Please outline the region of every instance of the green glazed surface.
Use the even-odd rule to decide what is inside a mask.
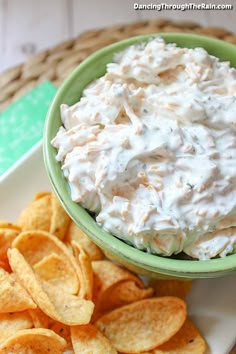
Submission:
[[[70,216],[79,226],[98,246],[102,248],[109,257],[118,261],[130,269],[136,272],[154,277],[165,276],[185,278],[202,278],[222,276],[236,271],[236,254],[221,258],[213,259],[208,261],[186,260],[180,260],[148,254],[129,245],[108,233],[98,226],[95,221],[82,207],[71,200],[68,184],[62,173],[60,164],[55,160],[56,151],[51,145],[51,140],[56,134],[61,125],[60,110],[60,104],[65,103],[71,105],[78,101],[84,88],[92,81],[105,73],[107,63],[112,62],[114,53],[118,52],[130,45],[144,42],[157,35],[156,34],[135,37],[110,45],[96,52],[89,57],[75,69],[58,90],[49,110],[47,116],[44,131],[44,157],[46,169],[53,188],[63,206]],[[220,58],[221,61],[230,61],[232,67],[236,67],[236,46],[222,41],[207,37],[189,34],[172,33],[158,34],[158,35],[164,38],[166,42],[175,42],[178,46],[191,48],[196,47],[203,47],[211,54]]]

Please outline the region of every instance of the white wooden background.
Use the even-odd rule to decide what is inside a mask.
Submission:
[[[146,4],[151,3],[155,4],[159,3],[174,4],[186,3],[186,0],[80,0],[0,0],[0,71],[25,61],[27,57],[44,49],[52,46],[69,38],[76,36],[81,32],[88,29],[97,28],[107,26],[114,24],[131,22],[142,19],[167,18],[177,20],[188,20],[197,22],[203,25],[223,27],[231,31],[236,33],[236,0],[198,0],[188,1],[193,3],[230,4],[234,5],[234,9],[230,11],[217,10],[201,11],[175,11],[167,10],[158,12],[154,10],[136,11],[133,8],[134,3]]]

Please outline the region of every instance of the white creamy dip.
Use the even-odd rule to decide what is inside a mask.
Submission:
[[[106,74],[92,83],[85,89],[79,102],[70,107],[64,104],[61,107],[62,126],[51,144],[58,150],[57,160],[62,162],[62,169],[70,185],[72,200],[79,203],[87,209],[96,213],[96,220],[104,229],[139,248],[149,252],[169,256],[183,251],[188,255],[201,260],[206,260],[218,255],[223,256],[236,251],[236,69],[230,67],[228,62],[221,62],[201,48],[190,49],[179,48],[174,44],[166,44],[161,38],[156,38],[144,45],[132,46],[115,56],[113,63],[108,64]]]

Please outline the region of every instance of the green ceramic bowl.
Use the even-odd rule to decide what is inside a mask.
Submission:
[[[107,256],[119,262],[134,271],[145,275],[163,277],[200,278],[215,277],[225,275],[236,271],[236,254],[228,256],[224,258],[214,259],[208,261],[186,260],[180,260],[153,255],[147,253],[143,251],[136,249],[101,229],[85,209],[71,200],[67,182],[62,173],[60,164],[55,160],[56,150],[49,144],[61,125],[60,112],[59,108],[61,103],[65,103],[71,105],[78,101],[83,90],[90,82],[104,74],[106,69],[106,64],[112,61],[114,53],[118,52],[130,45],[146,41],[157,34],[134,37],[108,46],[93,54],[78,66],[60,87],[52,103],[47,116],[44,133],[44,157],[47,172],[53,188],[63,206],[70,216],[91,239],[100,247],[104,250]],[[209,53],[218,57],[222,60],[230,61],[232,66],[236,67],[236,46],[219,40],[202,36],[188,34],[170,33],[158,34],[168,42],[175,42],[178,46],[191,48],[196,47],[204,47]]]

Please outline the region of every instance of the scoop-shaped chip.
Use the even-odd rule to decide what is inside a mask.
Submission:
[[[69,216],[63,208],[58,199],[54,193],[52,193],[51,196],[51,205],[52,211],[50,227],[49,232],[56,236],[57,237],[61,240],[63,240],[66,234],[69,224],[71,220]]]
[[[44,353],[62,354],[66,346],[66,342],[63,338],[59,336],[54,332],[48,329],[36,328],[32,329],[28,329],[19,331],[14,335],[7,339],[2,343],[0,345],[0,352],[3,354],[15,353],[26,354],[30,353],[33,354],[46,354]]]
[[[112,345],[108,339],[94,326],[88,323],[87,325],[71,327],[71,335],[72,343],[75,354],[89,354],[93,353],[100,354],[116,354],[117,352]]]
[[[0,220],[0,229],[10,229],[15,230],[19,232],[21,232],[22,231],[20,226],[19,225],[8,221]]]
[[[8,249],[11,245],[13,241],[18,235],[21,231],[21,230],[20,226],[10,222],[6,221],[0,220],[0,267],[4,269],[9,272],[11,272],[8,261],[7,256],[7,251]]]
[[[121,282],[110,288],[110,290],[106,292],[106,295],[96,304],[97,308],[100,313],[110,311],[114,309],[146,298],[150,298],[153,294],[153,288],[145,288],[144,285],[141,289],[133,280],[126,280],[128,281]]]
[[[50,229],[52,211],[51,206],[51,195],[50,193],[46,193],[39,198],[34,199],[21,213],[18,218],[17,223],[22,229],[23,231],[28,230],[40,230],[49,231]]]
[[[50,329],[54,331],[54,332],[62,337],[66,340],[67,345],[64,352],[65,353],[71,354],[74,353],[72,345],[70,329],[70,326],[63,324],[59,322],[55,321],[50,327]]]
[[[186,318],[186,305],[181,299],[174,297],[164,297],[160,298],[152,298],[143,300],[118,308],[99,318],[95,323],[98,329],[109,339],[116,350],[122,353],[137,353],[151,350],[169,340],[174,335],[175,335],[182,326]]]
[[[10,274],[2,269],[0,269],[0,313],[14,312],[18,312],[23,311],[29,309],[34,309],[38,306],[34,302],[31,297],[21,285],[17,281],[13,273]]]
[[[93,295],[93,273],[92,264],[90,258],[79,244],[73,241],[72,240],[72,245],[75,256],[78,262],[79,266],[81,270],[80,289],[79,296],[82,298],[86,299],[91,300]]]
[[[167,342],[155,349],[152,353],[155,354],[204,354],[206,350],[206,343],[196,327],[195,326],[190,319],[186,319],[185,323],[177,333]]]
[[[78,296],[66,293],[61,289],[58,290],[58,287],[54,286],[47,282],[40,281],[35,273],[18,249],[14,248],[8,250],[9,261],[18,281],[29,293],[34,301],[40,308],[43,312],[53,319],[60,322],[70,325],[86,324],[90,321],[94,308],[94,304],[90,301],[78,298]],[[57,295],[60,291],[60,296]]]
[[[93,261],[100,260],[104,258],[104,255],[102,251],[85,233],[72,221],[71,222],[67,231],[66,238],[66,240],[69,244],[72,240],[73,241],[77,242],[86,252],[89,256],[92,262]]]
[[[59,335],[65,339],[67,343],[70,342],[71,344],[71,337],[70,330],[70,326],[64,324],[57,321],[55,321],[50,325],[50,329],[52,330]],[[72,347],[72,344],[71,345]]]
[[[154,290],[155,297],[156,296],[176,296],[183,299],[187,296],[192,287],[192,282],[191,280],[187,280],[167,279],[152,279],[150,283],[150,285]]]
[[[80,284],[79,279],[80,269],[75,259],[71,253],[63,242],[53,235],[47,232],[41,231],[25,231],[20,234],[14,241],[11,246],[18,249],[22,253],[26,260],[31,266],[35,266],[42,275],[43,271],[43,267],[47,267],[48,271],[51,265],[46,265],[51,262],[52,269],[51,270],[50,275],[52,278],[53,274],[57,279],[60,272],[62,277],[67,273],[67,281],[70,276],[70,287],[67,288],[67,291],[73,294],[77,294],[79,290]],[[58,255],[62,263],[59,267],[60,260],[57,261],[54,256],[48,257],[54,254]],[[53,263],[57,262],[58,270],[56,273],[54,272],[55,268],[55,263],[53,267]],[[65,270],[63,270],[63,266],[67,266]],[[43,275],[46,276],[46,270]]]
[[[51,194],[51,192],[47,191],[42,191],[35,193],[33,200],[36,200],[42,198],[46,196],[50,196]]]
[[[47,283],[44,283],[43,288],[54,305],[57,311],[60,316],[54,319],[58,320],[58,321],[71,326],[78,325],[86,324],[90,322],[94,308],[93,302],[89,300],[82,299],[77,296],[66,293],[61,290],[60,292],[60,296],[58,296],[58,288]]]
[[[7,228],[0,228],[0,259],[4,261],[7,257],[7,250],[11,245],[13,241],[18,235],[20,232],[20,230],[19,229],[9,228],[5,227]]]
[[[144,285],[140,278],[139,278],[131,272],[124,268],[110,261],[106,260],[102,260],[100,261],[96,261],[92,262],[92,264],[94,275],[94,292],[93,301],[96,303],[101,300],[107,291],[113,286],[118,283],[126,280],[130,280],[136,283],[140,288],[144,288]]]
[[[53,253],[63,256],[67,255],[71,256],[71,254],[68,250],[66,246],[56,237],[48,232],[43,231],[39,230],[29,230],[31,231],[26,231],[19,234],[17,238],[13,241],[12,247],[16,248],[22,253],[29,264],[33,266],[35,264],[41,261],[44,257],[48,256]]]
[[[60,239],[63,239],[66,234],[71,219],[65,211],[59,202],[55,194],[48,192],[40,192],[35,195],[33,200],[21,213],[18,218],[17,222],[21,227],[23,231],[30,230],[40,230],[47,231],[53,234]]]
[[[78,287],[77,278],[74,277],[74,269],[70,265],[66,258],[60,256],[54,253],[53,253],[48,256],[44,257],[40,262],[36,263],[33,267],[34,270],[42,280],[49,282],[53,285],[57,286],[63,289],[69,293],[74,294],[78,291]]]
[[[38,306],[36,309],[28,310],[29,314],[31,317],[33,324],[34,327],[37,328],[48,328],[49,326],[49,318]]]
[[[0,341],[9,337],[13,335],[18,331],[24,329],[32,328],[33,326],[32,320],[28,312],[26,311],[21,311],[23,312],[18,312],[14,313],[14,312],[5,313],[1,313],[0,316]],[[2,353],[1,351],[0,349],[0,353]]]

